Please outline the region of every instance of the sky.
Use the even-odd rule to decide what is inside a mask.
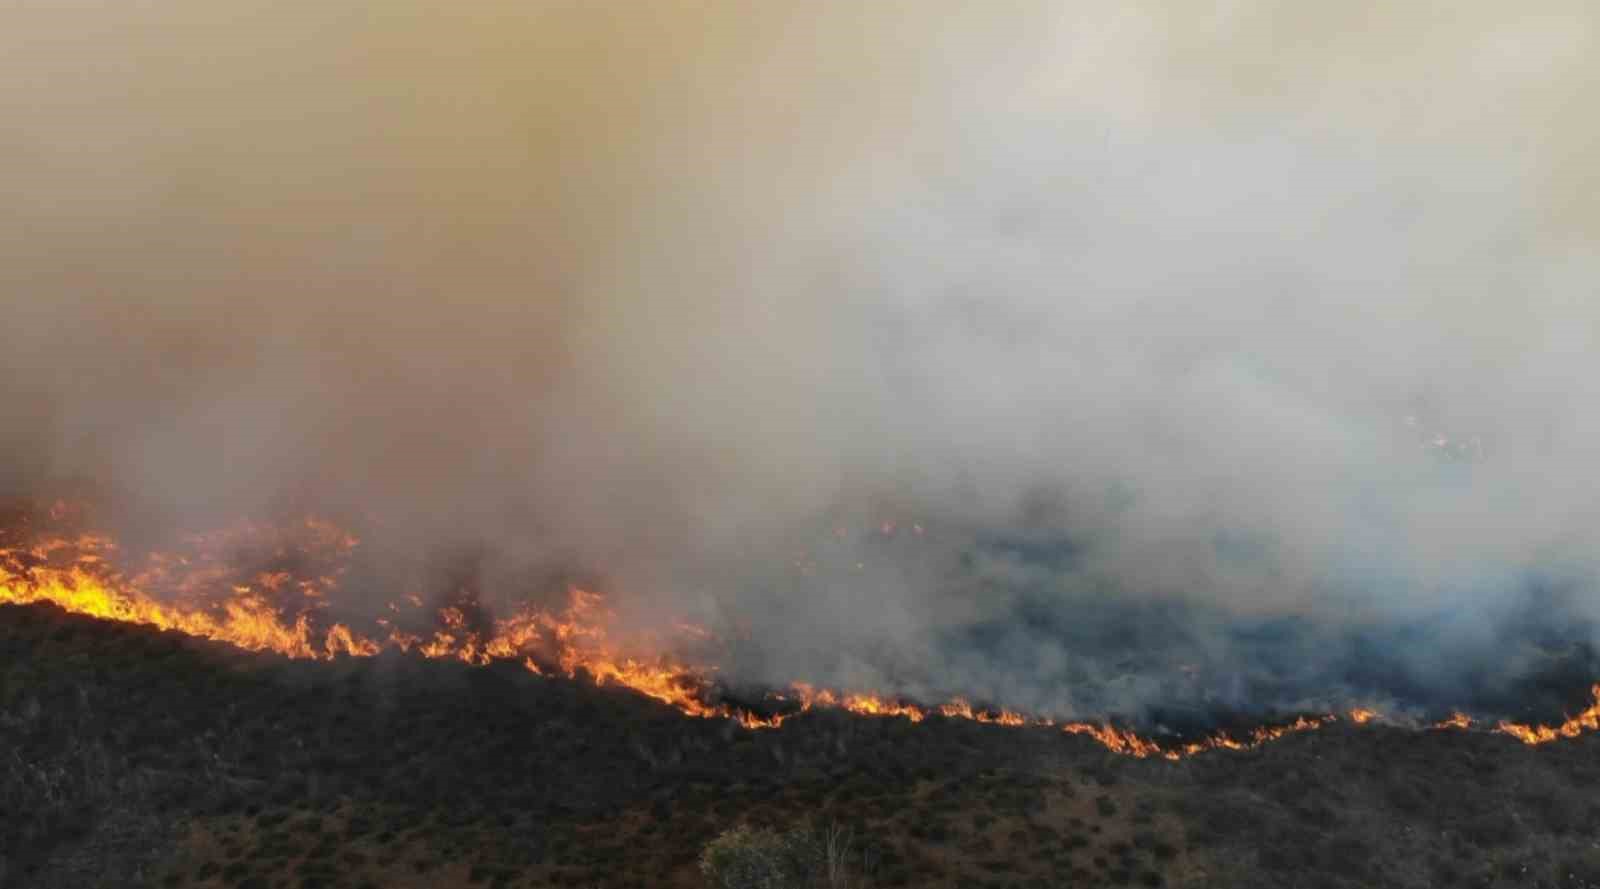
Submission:
[[[1249,699],[1252,677],[1283,675],[1280,653],[1238,639],[1240,621],[1297,620],[1286,646],[1338,695],[1400,694],[1380,680],[1349,680],[1352,633],[1398,658],[1410,684],[1455,691],[1461,673],[1525,674],[1532,638],[1578,638],[1600,608],[1595,579],[1600,199],[1596,9],[1586,2],[1122,3],[512,3],[19,0],[3,12],[0,171],[10,222],[1,236],[0,488],[31,493],[64,479],[91,479],[138,503],[142,525],[198,524],[290,503],[375,516],[387,552],[473,547],[509,587],[528,567],[560,563],[603,575],[640,617],[733,615],[758,641],[733,661],[752,680],[798,676],[962,692],[1054,711],[1140,706],[1177,666],[1205,664],[1209,695]],[[921,542],[864,540],[884,520],[926,525]],[[826,567],[797,578],[793,564],[815,555]],[[1426,643],[1391,641],[1422,626]]]

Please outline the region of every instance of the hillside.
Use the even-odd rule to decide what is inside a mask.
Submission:
[[[517,666],[479,668],[394,654],[324,663],[248,654],[219,644],[66,614],[51,606],[2,606],[0,630],[0,885],[11,887],[581,887],[698,887],[697,856],[705,843],[733,824],[835,823],[851,828],[855,861],[873,886],[959,887],[1156,886],[1600,886],[1600,805],[1587,790],[1600,780],[1600,741],[1590,735],[1533,749],[1502,735],[1341,724],[1290,736],[1251,752],[1215,751],[1175,762],[1120,757],[1085,737],[933,717],[922,723],[815,710],[764,732],[684,715],[630,691],[535,675]]]

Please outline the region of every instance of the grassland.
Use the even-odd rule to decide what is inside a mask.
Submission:
[[[1217,751],[1179,762],[1134,760],[1109,753],[1088,738],[936,718],[923,723],[814,711],[767,732],[689,718],[628,691],[535,676],[515,666],[479,668],[394,656],[323,663],[294,662],[39,607],[0,606],[0,886],[57,889],[96,887],[307,887],[691,887],[701,885],[695,858],[709,840],[736,823],[779,826],[810,820],[849,827],[855,863],[875,887],[1249,887],[1600,886],[1600,739],[1587,737],[1534,749],[1497,735],[1346,726],[1299,734],[1251,752]]]

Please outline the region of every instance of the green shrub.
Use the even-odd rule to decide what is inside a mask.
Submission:
[[[781,832],[742,825],[723,832],[704,848],[699,859],[700,869],[712,889],[848,889],[855,884],[846,866],[849,843],[848,832],[836,826],[821,830],[801,826]]]
[[[714,889],[800,889],[809,885],[814,875],[814,860],[805,837],[794,830],[780,834],[769,829],[757,829],[741,825],[724,832],[707,845],[700,856],[700,869]]]

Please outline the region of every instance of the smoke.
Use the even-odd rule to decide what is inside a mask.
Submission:
[[[197,522],[292,502],[371,515],[386,553],[477,546],[501,581],[554,562],[605,575],[641,615],[689,614],[745,627],[732,675],[760,682],[808,677],[925,693],[959,692],[1069,714],[1194,699],[1248,708],[1324,695],[1430,702],[1451,694],[1503,701],[1554,652],[1589,643],[1595,600],[1600,309],[1592,296],[1600,215],[1596,13],[1587,2],[1300,4],[853,3],[628,5],[555,2],[25,2],[4,12],[1,173],[11,223],[1,243],[0,485],[26,492],[60,478],[90,478],[141,502],[142,522]]]

